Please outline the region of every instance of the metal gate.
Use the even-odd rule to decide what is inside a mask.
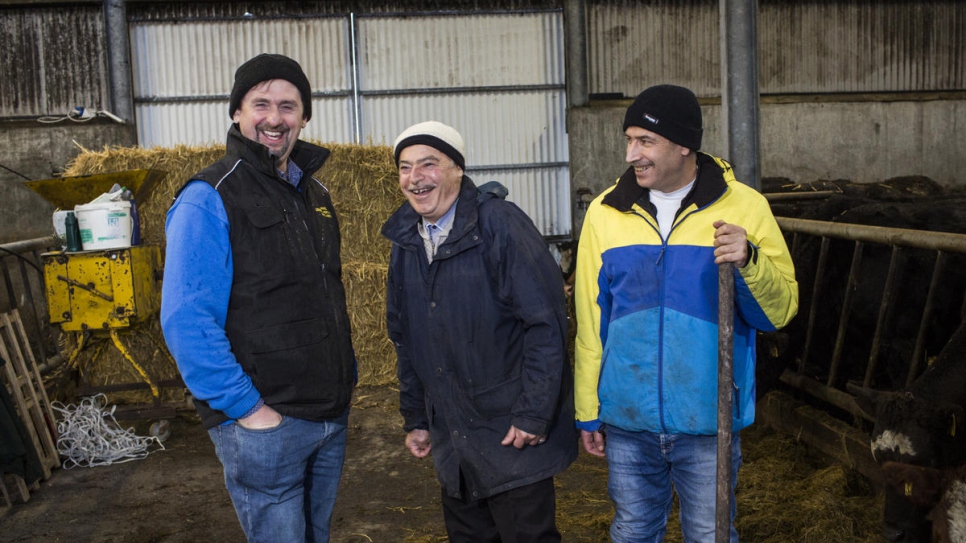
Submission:
[[[781,229],[792,240],[791,251],[796,257],[796,272],[811,279],[800,294],[807,311],[797,317],[804,320],[804,342],[794,355],[797,366],[783,369],[781,381],[818,402],[825,411],[811,408],[780,393],[771,393],[760,405],[767,422],[803,439],[837,460],[854,467],[875,482],[882,476],[870,452],[868,435],[846,420],[850,414],[856,422],[867,418],[845,387],[850,382],[869,388],[897,389],[911,382],[922,373],[930,359],[958,325],[964,302],[962,276],[951,272],[960,266],[950,263],[966,256],[966,235],[777,217]],[[893,382],[883,382],[882,362],[887,345],[906,340],[909,351]],[[861,292],[872,293],[878,302],[872,314],[858,301]],[[875,324],[870,333],[856,333],[857,328],[849,324],[860,318]],[[917,322],[918,326],[899,330],[896,315],[901,313],[906,323]],[[815,267],[804,267],[799,255],[811,254],[807,262]],[[902,279],[913,272],[921,273],[914,280]],[[805,244],[812,244],[812,251],[802,250]],[[828,414],[839,412],[838,420]],[[955,313],[955,323],[948,315]]]

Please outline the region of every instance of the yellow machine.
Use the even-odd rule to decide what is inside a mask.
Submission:
[[[159,386],[184,386],[180,383],[156,383],[132,355],[119,337],[118,330],[132,329],[158,314],[160,307],[162,264],[160,247],[156,245],[137,245],[122,248],[75,252],[55,251],[41,255],[50,323],[59,326],[63,332],[74,334],[78,340],[67,361],[69,366],[74,364],[82,350],[91,342],[109,337],[112,343],[143,379],[144,383],[109,385],[90,392],[131,390],[145,387],[150,388],[154,401],[154,410],[136,409],[138,413],[169,411],[161,408]],[[124,172],[29,182],[28,186],[60,208],[72,209],[74,205],[85,203],[107,191],[116,183],[133,191],[137,200],[139,194],[146,194],[163,173],[156,170],[135,170]],[[137,330],[139,334],[147,335],[168,360],[174,364],[164,345],[145,330]]]
[[[44,272],[50,323],[59,325],[63,331],[83,332],[124,328],[155,315],[160,308],[161,256],[157,245],[141,245],[126,248],[76,253],[56,252],[46,253],[41,256]]]

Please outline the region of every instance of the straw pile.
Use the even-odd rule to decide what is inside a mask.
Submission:
[[[328,161],[316,176],[331,192],[338,215],[342,237],[343,280],[345,284],[354,345],[359,364],[360,385],[388,384],[395,380],[395,353],[385,331],[385,287],[390,243],[380,235],[381,225],[402,202],[403,197],[397,187],[395,166],[389,146],[367,146],[336,144],[323,144],[333,152]],[[223,156],[224,146],[180,146],[170,148],[107,148],[101,151],[86,151],[74,158],[63,176],[76,176],[139,169],[157,169],[166,173],[162,180],[138,202],[143,242],[164,246],[164,220],[175,193],[190,176]],[[78,358],[80,367],[85,368],[93,385],[139,382],[140,378],[127,370],[132,366],[121,357],[108,353],[116,348],[97,350],[85,349]],[[153,379],[167,378],[170,369],[164,356],[156,356],[152,347],[133,346],[131,351]]]

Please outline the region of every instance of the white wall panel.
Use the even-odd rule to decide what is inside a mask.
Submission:
[[[245,61],[261,53],[277,53],[284,54],[298,61],[304,69],[315,92],[347,91],[349,87],[347,21],[343,19],[321,18],[317,19],[291,19],[256,21],[230,21],[171,23],[133,23],[131,31],[135,98],[227,95],[231,91],[235,69]]]
[[[412,124],[428,120],[436,120],[454,127],[462,134],[467,146],[467,164],[479,166],[525,164],[568,161],[567,140],[563,125],[565,102],[563,91],[535,91],[523,93],[502,92],[498,93],[383,96],[367,96],[364,101],[364,135],[374,143],[392,144],[399,133]]]
[[[360,61],[363,90],[407,89],[548,84],[562,84],[564,80],[562,26],[562,15],[555,13],[544,13],[359,19],[358,37],[362,54]]]

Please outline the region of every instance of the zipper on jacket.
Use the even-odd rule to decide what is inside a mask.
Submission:
[[[664,347],[665,343],[664,338],[664,320],[666,304],[665,301],[666,294],[667,268],[663,256],[667,248],[668,241],[662,238],[662,249],[656,265],[660,268],[658,273],[659,281],[659,298],[660,302],[658,335],[659,341],[657,352],[658,352],[658,397],[660,421],[662,432],[667,433],[665,417],[665,413],[663,368],[665,359],[664,352]]]
[[[632,210],[633,213],[641,217],[651,228],[655,230],[661,240],[661,250],[654,265],[660,269],[658,274],[659,280],[659,319],[658,342],[657,380],[659,416],[662,432],[667,433],[665,418],[663,383],[664,345],[664,324],[666,285],[666,263],[663,258],[669,241],[661,236],[659,226],[655,227],[645,216],[638,212]],[[671,236],[669,231],[668,238]]]

